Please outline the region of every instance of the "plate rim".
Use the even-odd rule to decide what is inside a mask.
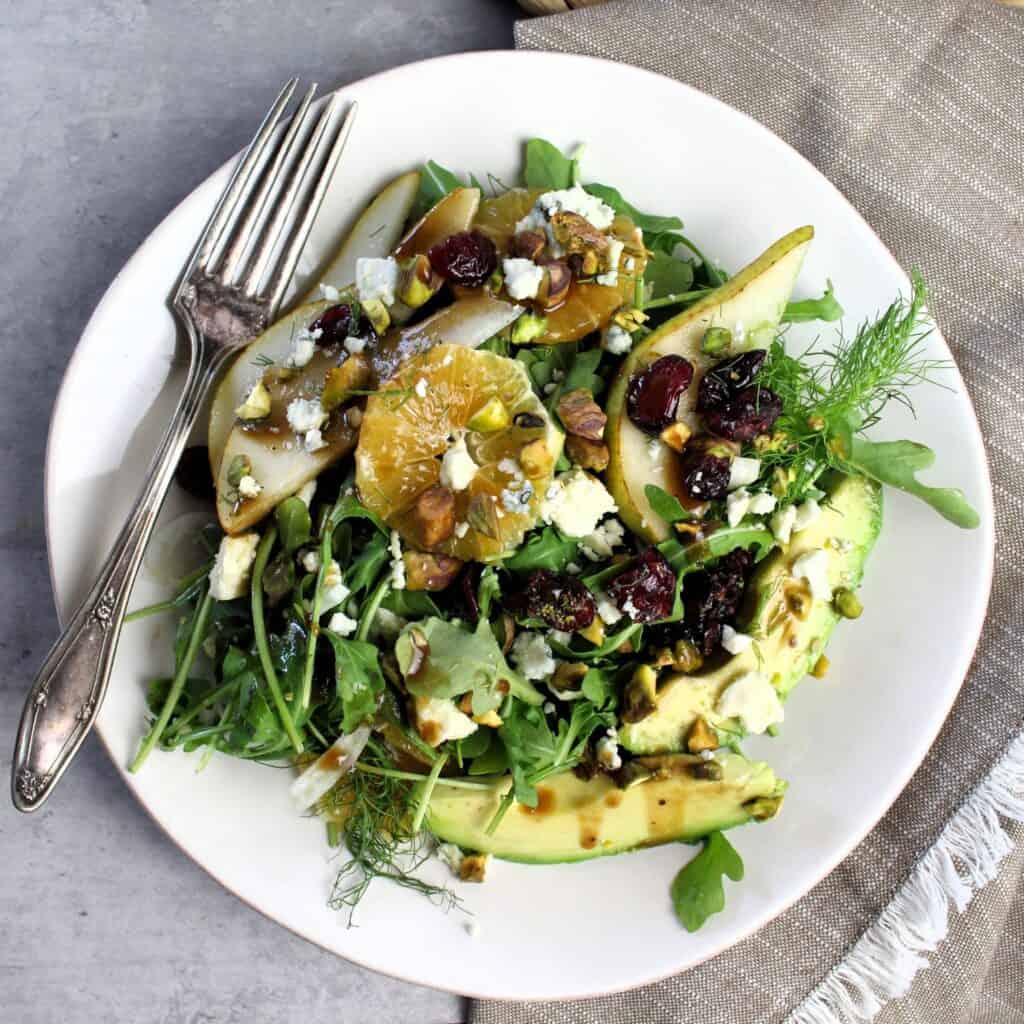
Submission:
[[[990,468],[981,427],[971,394],[942,330],[936,322],[933,331],[948,354],[955,381],[966,398],[974,425],[974,437],[983,484],[980,530],[986,542],[986,558],[981,574],[984,596],[974,643],[965,645],[963,663],[955,667],[958,681],[933,728],[919,738],[910,766],[878,813],[840,850],[827,859],[802,891],[770,912],[754,916],[750,924],[682,967],[626,984],[606,985],[566,994],[542,996],[545,1001],[561,1002],[626,992],[689,971],[741,943],[789,910],[846,860],[884,818],[918,772],[957,701],[981,640],[992,592],[995,548],[995,511]],[[848,208],[848,212],[876,241],[907,288],[911,281],[886,243],[842,191],[804,155],[756,118],[696,86],[636,65],[601,57],[541,50],[495,49],[448,54],[403,64],[345,83],[325,93],[320,102],[332,95],[388,79],[414,75],[421,66],[499,59],[541,63],[581,64],[598,69],[610,67],[671,84],[742,119],[767,142],[797,159]],[[212,191],[217,179],[240,157],[241,149],[213,170],[170,209],[133,250],[105,290],[84,325],[62,375],[51,412],[45,449],[43,481],[47,566],[59,624],[62,629],[70,610],[60,606],[51,538],[52,479],[55,429],[78,361],[85,357],[82,342],[93,330],[117,286],[139,253],[150,246],[182,208],[205,191]],[[269,920],[320,949],[381,976],[474,999],[514,1002],[534,1001],[538,996],[501,996],[439,984],[361,960],[359,955],[330,948],[297,926],[281,920],[237,890],[217,872],[186,849],[128,778],[128,774],[114,753],[99,722],[94,731],[127,790],[159,829],[186,857],[234,897]]]

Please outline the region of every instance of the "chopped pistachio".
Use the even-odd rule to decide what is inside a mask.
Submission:
[[[249,392],[244,401],[235,410],[235,415],[242,420],[251,421],[262,419],[270,413],[272,401],[270,393],[262,381],[256,383]]]

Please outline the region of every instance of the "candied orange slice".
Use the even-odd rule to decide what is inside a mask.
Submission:
[[[416,501],[423,492],[440,483],[442,460],[453,444],[463,441],[477,469],[466,487],[455,492],[455,532],[430,549],[465,560],[495,560],[517,548],[527,530],[536,525],[564,438],[533,390],[523,363],[496,354],[443,343],[403,364],[382,392],[370,397],[362,421],[356,457],[356,483],[362,501],[415,548],[421,548],[422,528],[417,519]],[[493,410],[499,401],[507,412],[507,423],[496,430],[469,430],[469,421],[484,409]],[[551,457],[537,463],[538,441]],[[526,467],[519,464],[519,454],[531,445]],[[477,422],[494,426],[494,417],[478,417]]]

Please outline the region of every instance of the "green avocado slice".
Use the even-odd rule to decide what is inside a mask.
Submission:
[[[620,742],[633,753],[646,754],[685,749],[686,736],[698,716],[725,733],[741,731],[738,722],[715,715],[715,705],[726,687],[741,676],[756,671],[766,675],[782,698],[808,673],[822,653],[840,616],[830,601],[812,600],[803,618],[791,610],[786,590],[790,567],[801,554],[821,548],[829,558],[828,577],[833,591],[842,588],[854,589],[859,585],[866,559],[877,538],[882,522],[881,487],[865,477],[837,475],[825,485],[829,492],[820,517],[812,525],[793,536],[787,548],[773,552],[757,567],[747,591],[747,604],[739,618],[739,629],[754,636],[754,646],[731,658],[722,653],[723,660],[693,675],[680,674],[659,683],[656,710],[638,722],[625,724],[620,730]]]
[[[719,753],[716,757],[722,776],[717,779],[697,777],[707,771],[707,762],[696,756],[683,754],[638,759],[630,763],[642,774],[651,773],[647,780],[622,790],[605,774],[583,781],[570,771],[553,776],[538,785],[539,801],[536,810],[517,804],[510,809],[492,836],[485,832],[509,783],[501,780],[489,791],[438,787],[431,798],[427,819],[427,828],[441,840],[503,859],[528,863],[552,863],[584,860],[673,841],[693,842],[714,831],[772,817],[777,812],[786,787],[766,763],[749,761],[736,753]]]

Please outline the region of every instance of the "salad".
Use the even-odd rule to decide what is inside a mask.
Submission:
[[[935,456],[915,441],[871,441],[863,433],[943,366],[926,356],[925,285],[915,274],[912,291],[847,338],[830,326],[813,349],[796,354],[785,345],[788,324],[842,317],[831,283],[820,299],[790,299],[814,229],[798,227],[734,274],[706,259],[676,217],[641,213],[614,186],[581,183],[579,160],[536,138],[526,143],[522,186],[460,178],[432,161],[392,182],[371,202],[310,294],[238,356],[214,396],[206,447],[188,449],[177,474],[183,488],[215,503],[217,523],[202,530],[209,559],[182,581],[169,601],[134,612],[132,618],[170,610],[177,618],[173,676],[148,686],[150,720],[130,770],[138,771],[154,749],[218,754],[293,767],[296,808],[322,817],[329,845],[347,850],[329,900],[350,912],[378,877],[452,903],[456,892],[422,878],[422,861],[440,855],[462,881],[483,881],[492,858],[538,863],[577,861],[668,842],[701,843],[668,888],[681,924],[691,931],[724,906],[723,876],[739,880],[744,869],[724,830],[778,815],[787,783],[743,753],[746,736],[782,731],[788,694],[801,679],[828,673],[826,646],[836,624],[861,615],[858,585],[882,522],[882,484],[910,492],[958,527],[975,527],[979,517],[958,490],[926,486],[915,477]]]

